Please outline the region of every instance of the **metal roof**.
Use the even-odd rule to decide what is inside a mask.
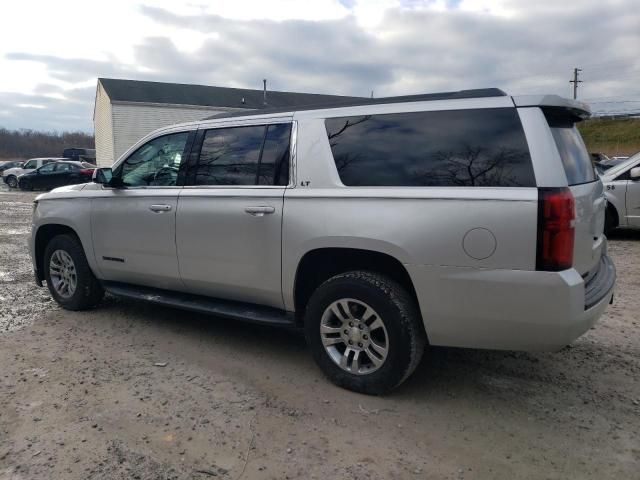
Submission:
[[[111,101],[120,102],[147,103],[201,106],[254,109],[266,109],[263,100],[263,90],[244,89],[187,84],[103,78],[97,80],[103,87]],[[324,104],[331,102],[360,99],[360,97],[353,97],[289,92],[271,91],[267,90],[267,103],[266,108],[289,108],[303,105]]]

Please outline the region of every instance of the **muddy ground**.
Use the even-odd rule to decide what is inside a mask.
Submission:
[[[407,479],[640,479],[640,233],[621,232],[613,236],[609,247],[619,272],[617,300],[595,328],[562,352],[537,354],[439,348],[430,350],[414,376],[390,397],[368,397],[342,390],[328,383],[314,365],[299,334],[109,298],[95,311],[76,313],[61,310],[33,282],[26,246],[33,194],[8,193],[0,189],[0,480],[17,479]]]

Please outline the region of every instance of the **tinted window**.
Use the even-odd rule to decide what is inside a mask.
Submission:
[[[551,130],[562,161],[569,185],[573,185],[590,182],[596,180],[596,174],[589,155],[581,137],[577,129],[573,126],[565,127],[552,127]]]
[[[196,185],[252,185],[256,184],[257,167],[265,132],[265,126],[249,126],[208,130],[205,135],[196,172]]]
[[[291,125],[289,124],[268,125],[261,161],[259,165],[258,184],[263,185],[287,185],[289,182],[289,153]]]
[[[113,176],[119,176],[126,186],[175,186],[180,165],[181,165],[188,136],[188,131],[155,138],[139,148],[124,161],[117,169]]]
[[[50,173],[54,171],[55,165],[56,164],[49,164],[39,168],[38,171],[40,173]]]
[[[37,161],[33,160],[35,161],[29,161],[22,167],[25,169],[32,169],[36,168],[37,164]]]
[[[350,186],[510,186],[535,187],[535,178],[523,130],[515,108],[405,113],[326,119],[326,126],[329,140],[338,172],[343,183]]]
[[[57,163],[55,164],[54,164],[56,172],[60,172],[69,171],[73,169],[74,168],[71,164],[65,163]]]
[[[196,170],[195,183],[201,185],[283,185],[288,184],[289,148],[290,124],[277,124],[279,125],[237,127],[208,130],[205,134]]]

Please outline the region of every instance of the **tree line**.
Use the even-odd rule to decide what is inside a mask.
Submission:
[[[11,130],[4,128],[0,128],[0,159],[25,159],[37,157],[54,157],[61,156],[65,148],[77,147],[82,148],[94,148],[94,136],[83,132],[44,132],[27,129]]]

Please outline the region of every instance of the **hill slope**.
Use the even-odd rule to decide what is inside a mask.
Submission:
[[[610,156],[625,155],[630,155],[640,151],[640,119],[636,118],[630,119],[592,119],[578,124],[578,127],[589,151],[605,153]]]

